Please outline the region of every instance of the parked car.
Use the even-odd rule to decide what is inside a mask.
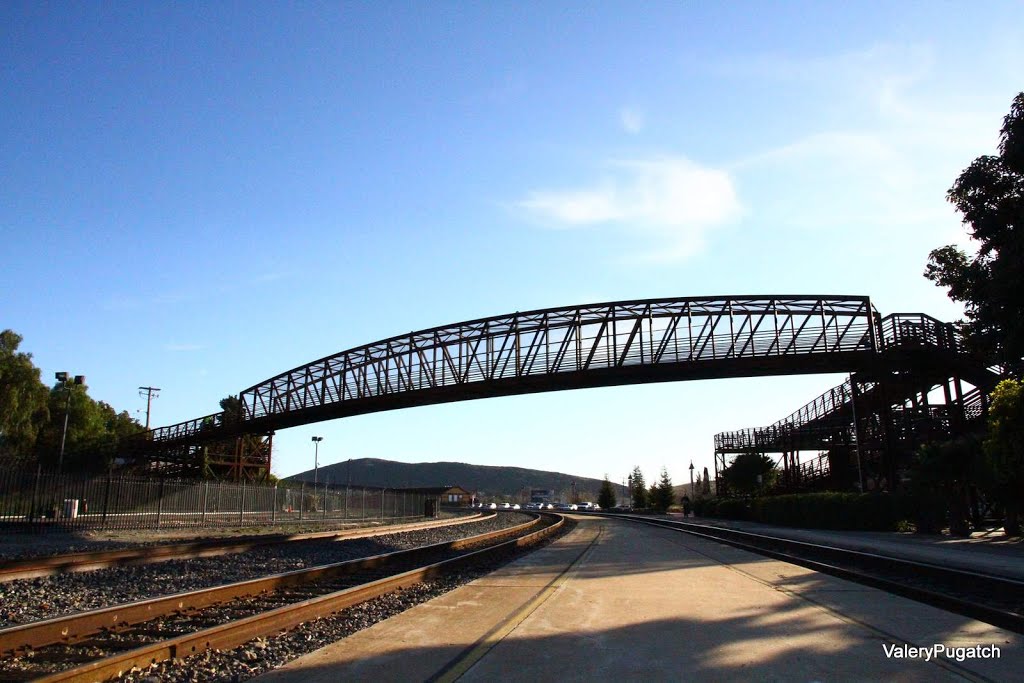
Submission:
[[[521,509],[521,506],[518,504],[513,504],[512,507],[512,509],[517,510]]]
[[[509,502],[505,502],[500,505],[501,510],[502,509],[511,509],[512,505]]]
[[[497,504],[493,502],[486,505],[488,506],[485,506],[489,509],[497,509]]]

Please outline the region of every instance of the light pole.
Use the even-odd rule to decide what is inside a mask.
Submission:
[[[85,381],[85,376],[74,376],[72,380],[68,372],[55,372],[55,379],[62,384],[66,392],[66,400],[65,415],[58,466],[58,474],[61,474],[69,417],[71,394],[70,384],[83,385]]]
[[[689,466],[690,478],[690,485],[691,483],[690,491],[691,506],[696,497],[694,487],[693,473],[694,469],[694,465],[692,459]]]
[[[314,436],[310,439],[314,442],[315,448],[314,475],[314,488],[318,481],[318,448],[319,442],[323,441],[323,437],[318,436]]]

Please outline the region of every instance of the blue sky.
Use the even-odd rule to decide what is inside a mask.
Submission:
[[[534,308],[638,298],[732,294],[867,294],[882,313],[918,311],[953,320],[961,310],[921,275],[930,249],[966,238],[944,193],[973,157],[994,152],[1001,120],[1024,83],[1024,6],[1019,3],[317,3],[4,3],[0,4],[0,326],[18,331],[48,380],[57,369],[87,376],[91,395],[135,414],[146,406],[135,387],[160,386],[151,421],[160,426],[215,412],[220,399],[293,367],[344,349],[417,329]],[[843,379],[839,375],[660,384],[493,399],[357,417],[278,432],[273,470],[283,477],[312,467],[311,435],[322,435],[322,464],[359,457],[522,466],[620,480],[637,464],[651,480],[664,465],[677,484],[688,480],[688,464],[711,468],[715,432],[772,423]]]

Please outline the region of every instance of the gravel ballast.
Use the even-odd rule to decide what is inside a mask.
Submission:
[[[251,579],[263,576],[459,539],[520,524],[530,519],[525,515],[513,513],[499,515],[460,525],[418,530],[343,541],[303,541],[262,547],[236,554],[110,568],[0,583],[0,629],[67,614]]]

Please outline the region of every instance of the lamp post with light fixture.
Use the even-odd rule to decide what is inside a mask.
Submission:
[[[319,442],[323,441],[323,437],[318,436],[314,436],[310,439],[314,442],[315,448],[314,475],[314,487],[316,486],[318,479],[318,448]]]
[[[65,448],[66,436],[68,427],[70,407],[71,395],[72,390],[71,385],[84,385],[85,377],[78,374],[72,378],[67,372],[55,372],[55,379],[63,385],[66,393],[66,399],[65,414],[58,465],[58,474],[61,473]]]

